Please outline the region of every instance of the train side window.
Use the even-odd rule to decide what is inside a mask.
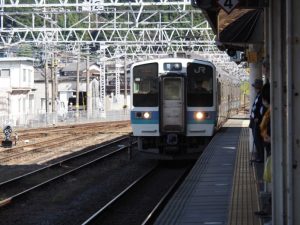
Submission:
[[[154,89],[150,87],[155,86],[155,84],[154,86],[155,81],[150,79],[144,79],[136,78],[134,81],[134,92],[132,93],[137,94],[147,94],[149,93]]]

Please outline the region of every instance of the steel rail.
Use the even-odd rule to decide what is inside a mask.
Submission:
[[[96,212],[90,217],[85,221],[81,224],[84,225],[91,224],[93,221],[97,219],[97,217],[101,215],[101,213],[102,213],[109,208],[116,202],[124,196],[134,187],[143,180],[150,175],[159,167],[155,166],[137,179],[128,186],[120,193],[114,198],[110,201],[104,206]]]
[[[73,131],[72,130],[80,128],[81,129],[88,129],[97,127],[98,128],[107,127],[107,125],[113,125],[114,123],[115,122],[108,123],[110,122],[97,122],[96,124],[91,122],[87,122],[89,123],[73,124],[62,124],[52,127],[53,126],[45,127],[25,128],[21,128],[15,131],[20,135],[25,135],[39,133],[45,132],[49,133],[61,131],[64,132],[68,132],[69,130]],[[123,122],[120,124],[125,125],[127,124],[125,123],[130,121],[128,121],[117,121],[119,122]]]
[[[79,166],[66,172],[45,181],[39,184],[25,190],[12,196],[0,201],[0,207],[2,207],[10,203],[20,197],[30,192],[57,180],[70,174],[78,171],[100,161],[108,158],[118,153],[123,151],[129,147],[127,146],[122,146],[112,152],[106,154],[90,161]],[[7,181],[0,183],[0,186],[9,185],[19,182],[23,179],[25,179],[29,177],[30,176],[35,175],[50,168],[58,166],[61,166],[62,164],[72,160],[74,160],[92,153],[102,148],[108,147],[121,141],[126,140],[127,137],[123,138],[121,138],[112,142],[108,143],[96,148],[94,148],[88,151],[68,158],[64,160],[58,162],[39,169],[28,173],[17,177]]]
[[[13,154],[9,154],[11,155],[0,158],[0,162],[4,162],[8,161],[12,159],[21,157],[30,153],[39,152],[45,149],[46,148],[53,147],[69,141],[74,140],[74,137],[71,135],[66,135],[66,136],[59,138],[54,139],[46,141],[43,142],[45,143],[50,142],[56,140],[56,142],[45,146],[34,148],[34,145],[37,145],[42,143],[37,143],[30,146],[24,146],[17,148],[14,149],[14,150],[26,148],[33,147],[34,149],[27,150],[27,151],[20,152]],[[85,135],[81,136],[80,139],[90,136],[89,134],[87,135]],[[79,139],[78,136],[76,139],[78,140]],[[63,141],[58,141],[61,139]],[[65,139],[68,138],[67,140]],[[72,138],[69,138],[70,137]]]
[[[160,166],[155,166],[157,167],[154,167],[143,175],[133,182],[125,189],[109,202],[95,213],[92,216],[82,223],[82,225],[93,224],[102,213],[104,213],[111,207],[119,200],[131,191],[139,184],[144,181],[144,180],[155,172],[159,167]],[[151,212],[144,221],[143,224],[147,225],[149,222],[153,221],[153,220],[159,211],[166,202],[167,200],[174,192],[186,175],[189,170],[190,172],[190,168],[188,168],[179,176],[164,195],[159,201]]]
[[[186,176],[190,170],[191,169],[187,169],[180,177],[178,177],[171,187],[169,189],[157,204],[141,225],[148,225],[152,224],[168,201],[175,192]]]
[[[12,152],[17,152],[19,150],[24,150],[24,148],[30,148],[39,147],[44,145],[49,142],[56,141],[60,139],[64,139],[73,135],[71,134],[67,134],[59,137],[54,137],[50,139],[41,141],[34,143],[26,145],[19,146],[15,146],[15,147],[8,149],[10,150],[5,149],[1,150],[0,153],[1,154],[5,154],[10,153],[10,155],[8,156],[3,157],[3,159],[12,155]],[[2,158],[1,156],[0,161],[1,163]]]
[[[79,137],[74,138],[73,135],[67,135],[63,137],[49,140],[48,141],[44,141],[30,145],[31,146],[24,146],[12,149],[14,150],[32,147],[33,149],[28,150],[26,151],[20,152],[13,154],[0,158],[0,162],[5,162],[15,158],[17,158],[28,155],[30,153],[39,152],[45,149],[45,148],[54,147],[70,141],[75,140],[73,139],[79,140],[90,136],[90,134],[86,134]],[[56,141],[56,142],[45,146],[37,147],[40,145],[44,143],[51,142],[51,141]],[[58,141],[61,139],[63,141]],[[34,146],[37,146],[35,149]],[[3,153],[3,151],[0,152],[1,153]]]

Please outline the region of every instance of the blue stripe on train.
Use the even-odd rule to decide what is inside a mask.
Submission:
[[[203,120],[201,120],[199,121],[194,119],[194,112],[198,112],[196,111],[188,111],[187,114],[187,124],[215,124],[216,122],[216,113],[215,111],[205,112],[205,113],[209,114],[208,115],[207,119]]]
[[[131,111],[131,123],[134,124],[158,124],[159,122],[159,112],[157,111],[146,111],[151,113],[151,117],[150,119],[136,118],[136,113],[139,112],[143,112],[141,111]]]
[[[146,112],[151,112],[151,117],[150,119],[136,118],[136,112],[143,112],[141,111],[131,111],[131,123],[134,124],[158,124],[159,122],[159,112],[157,111],[148,111]],[[213,111],[209,112],[205,112],[208,113],[208,118],[204,120],[199,121],[194,119],[194,111],[188,111],[187,114],[187,123],[190,124],[215,124],[216,122],[216,112]]]

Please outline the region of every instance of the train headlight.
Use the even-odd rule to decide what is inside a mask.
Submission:
[[[144,112],[143,114],[143,118],[146,119],[150,119],[151,117],[151,113],[149,112]]]
[[[195,112],[194,115],[195,120],[203,120],[205,116],[203,112]]]

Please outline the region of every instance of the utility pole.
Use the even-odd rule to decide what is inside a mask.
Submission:
[[[52,91],[52,101],[51,99],[52,103],[52,113],[55,113],[56,112],[55,101],[55,75],[54,60],[54,54],[52,55],[51,64],[51,75]]]
[[[58,100],[58,81],[57,72],[57,68],[58,64],[57,57],[56,53],[54,53],[54,70],[55,86],[55,104],[56,102],[55,107],[56,112],[57,110],[57,105],[56,101]]]
[[[76,90],[76,117],[80,116],[79,115],[79,77],[80,73],[79,69],[80,71],[79,65],[80,67],[79,63],[80,65],[80,45],[79,48],[77,58],[77,75]]]
[[[89,69],[89,59],[90,61],[89,54],[89,49],[87,49],[86,67],[86,106],[87,118],[89,118],[90,110],[91,107],[90,102],[90,97],[89,82],[90,78]]]
[[[49,83],[48,78],[48,64],[47,49],[45,46],[45,72],[44,70],[45,74],[45,106],[46,118],[47,118],[49,110],[48,108],[49,104],[49,94],[48,81]]]
[[[124,81],[125,79],[124,84],[125,84],[124,89],[124,106],[128,107],[127,106],[127,62],[126,47],[125,49],[124,64]]]

